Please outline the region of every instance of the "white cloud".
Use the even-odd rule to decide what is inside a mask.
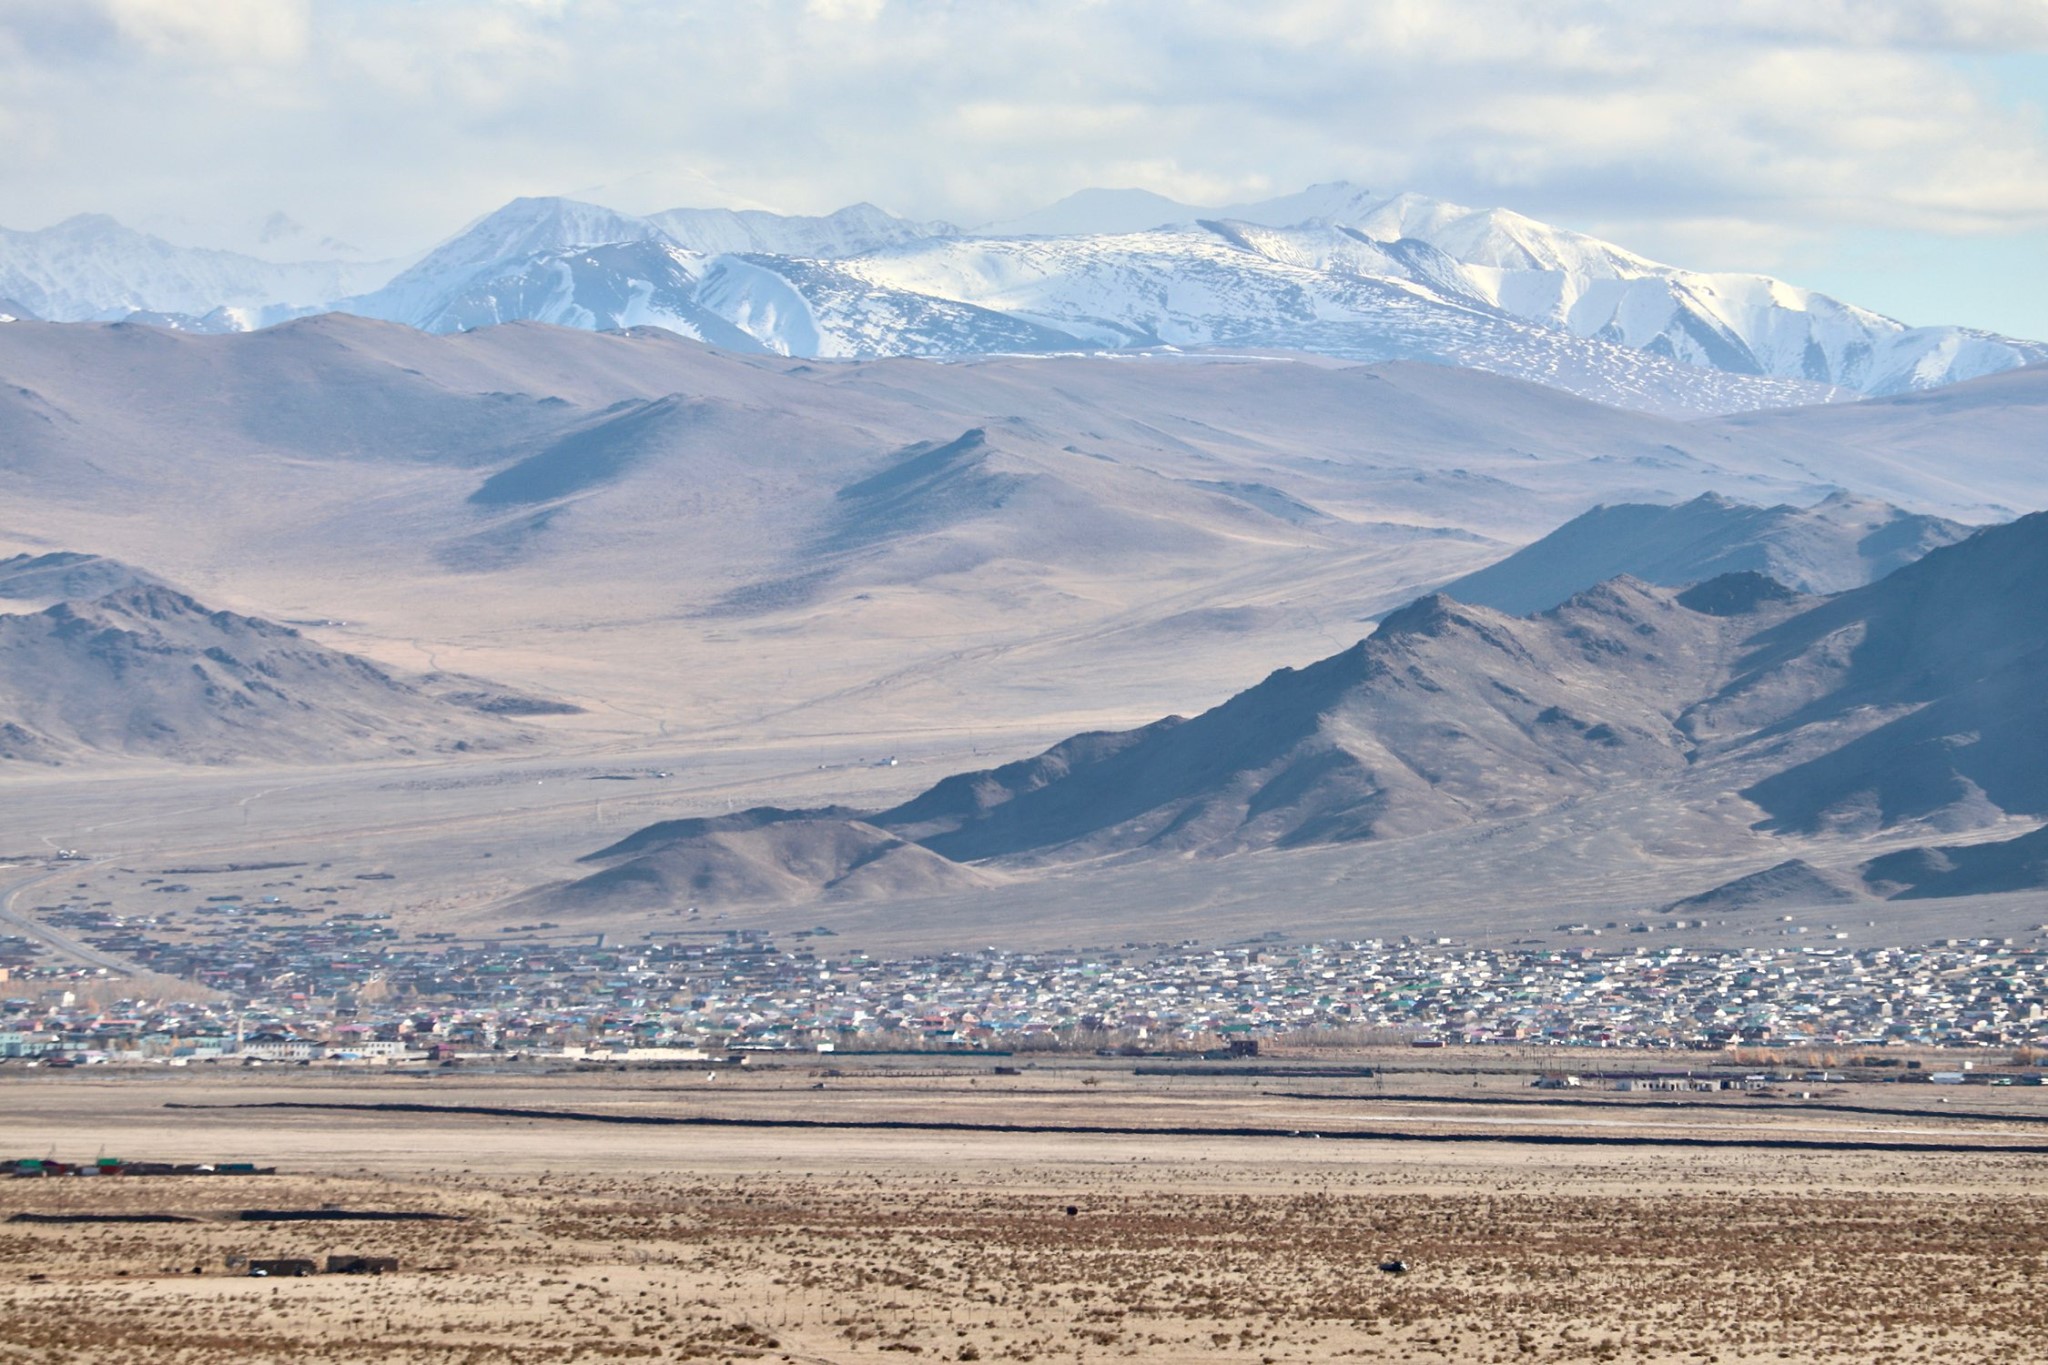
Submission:
[[[807,0],[806,13],[810,17],[831,22],[873,23],[880,19],[885,11],[887,0]]]
[[[291,62],[304,55],[310,35],[311,8],[308,0],[105,0],[105,12],[119,36],[154,58],[222,64]]]
[[[1600,0],[689,0],[0,0],[0,113],[17,131],[0,146],[0,204],[14,227],[94,208],[128,217],[257,218],[280,206],[320,231],[394,250],[424,243],[513,195],[612,183],[720,184],[749,200],[812,212],[867,198],[899,212],[977,222],[1022,212],[1090,184],[1135,185],[1184,199],[1225,202],[1337,177],[1514,207],[1576,225],[1669,223],[1673,241],[1723,222],[1727,247],[1753,265],[1774,233],[1793,243],[1872,226],[1947,235],[2048,229],[2048,131],[2037,108],[2000,99],[1951,56],[2048,50],[2048,6],[2037,0],[1731,0],[1715,4]]]

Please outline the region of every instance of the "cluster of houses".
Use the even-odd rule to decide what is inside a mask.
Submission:
[[[286,894],[263,894],[250,898],[234,895],[212,897],[146,915],[124,915],[105,905],[68,904],[38,908],[38,918],[108,954],[211,989],[242,995],[266,993],[276,983],[288,983],[297,993],[326,997],[354,992],[379,968],[375,959],[400,941],[387,912],[337,911],[327,902],[313,908]],[[163,883],[154,890],[190,891],[178,883]]]
[[[29,1157],[0,1162],[0,1169],[14,1178],[39,1178],[73,1176],[124,1177],[147,1177],[177,1175],[249,1175],[274,1174],[275,1167],[260,1167],[251,1162],[184,1163],[129,1160],[102,1156],[91,1161],[68,1162],[54,1157]]]
[[[189,935],[151,956],[151,925],[75,920],[70,930],[166,972],[184,954],[188,976],[222,989],[216,1003],[85,1004],[76,969],[41,965],[19,971],[0,1004],[0,1057],[75,1064],[108,1061],[387,1062],[482,1053],[624,1058],[689,1050],[932,1047],[1010,1050],[1057,1046],[1217,1047],[1236,1041],[1312,1036],[1444,1045],[1513,1043],[1592,1047],[1713,1048],[1748,1045],[1995,1047],[2048,1044],[2044,996],[2048,951],[1980,938],[1911,948],[1642,946],[1634,949],[1491,947],[1401,940],[1151,944],[1082,952],[979,951],[886,957],[825,951],[817,930],[783,945],[753,931],[674,932],[629,945],[542,936],[548,925],[484,943],[401,939],[382,920],[331,915],[298,926],[248,910],[224,966]]]

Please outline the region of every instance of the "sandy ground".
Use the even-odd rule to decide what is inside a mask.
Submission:
[[[1421,1120],[1399,1098],[1453,1094],[1468,1078],[1399,1079],[1377,1102],[1363,1081],[1342,1098],[1290,1098],[1269,1078],[1161,1081],[1105,1064],[1043,1067],[1001,1079],[985,1066],[928,1070],[847,1062],[839,1068],[540,1077],[20,1077],[0,1083],[0,1151],[275,1162],[275,1177],[11,1180],[0,1185],[0,1215],[154,1213],[198,1218],[182,1223],[0,1223],[0,1361],[349,1361],[864,1360],[887,1352],[942,1360],[1959,1361],[2039,1359],[2041,1275],[2048,1271],[2047,1156],[2005,1149],[2048,1144],[2030,1097],[1999,1096],[2010,1116],[1892,1115],[1628,1105],[1591,1095],[1583,1106],[1502,1113],[1523,1083],[1487,1077],[1470,1107],[1438,1104]],[[1340,1140],[1365,1127],[1481,1137],[1537,1133],[1951,1143],[1962,1151],[1516,1146],[1504,1141]],[[178,1105],[365,1104],[497,1105],[571,1113],[846,1123],[848,1128],[702,1128],[337,1109],[165,1108]],[[395,1276],[254,1279],[229,1268],[241,1258],[395,1254]],[[245,1222],[224,1217],[247,1208],[444,1213],[434,1222]],[[901,1120],[1125,1128],[1092,1134],[857,1127]],[[1238,1137],[1157,1130],[1241,1127],[1318,1123],[1325,1136]],[[1843,1103],[1888,1099],[1903,1086],[1845,1090]]]

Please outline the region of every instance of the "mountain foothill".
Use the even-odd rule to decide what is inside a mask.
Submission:
[[[288,625],[208,607],[142,571],[99,555],[53,552],[0,558],[0,697],[0,764],[58,766],[83,762],[212,765],[257,762],[291,764],[516,750],[535,742],[509,716],[552,713],[561,705],[462,679],[407,677],[314,641]]]
[[[1876,582],[1829,597],[1798,593],[1751,569],[1674,590],[1619,576],[1523,618],[1433,593],[1385,617],[1365,641],[1301,669],[1282,669],[1215,709],[1129,731],[1079,735],[1025,761],[948,778],[906,803],[880,812],[772,811],[654,825],[587,857],[601,870],[543,895],[552,908],[718,898],[748,855],[793,872],[801,860],[817,894],[863,895],[849,879],[876,858],[921,849],[967,872],[1021,877],[1038,868],[1165,857],[1205,858],[1402,837],[1526,816],[1626,784],[1648,802],[1700,805],[1733,788],[1757,808],[1762,829],[1839,842],[1905,828],[1969,830],[2007,819],[2048,819],[2048,624],[2035,586],[2048,569],[2048,514],[2036,514],[1940,549]],[[1908,850],[1871,861],[1862,879],[1892,895],[1942,894],[1929,888],[2041,886],[2040,835],[2008,844]],[[1838,903],[1877,891],[1845,888],[1796,859],[1672,908]],[[919,858],[921,879],[942,886],[947,869]]]
[[[1645,905],[1684,918],[2004,895],[2048,885],[2048,685],[2046,367],[2030,343],[1947,335],[1945,371],[1906,362],[1936,341],[1827,300],[1805,299],[1803,370],[1759,340],[1787,324],[1721,312],[1640,336],[1587,323],[1608,308],[1638,319],[1711,293],[1698,277],[1506,214],[1328,188],[1320,198],[1127,225],[1101,201],[980,234],[865,211],[808,220],[710,213],[632,219],[564,201],[528,201],[487,219],[342,307],[249,328],[148,319],[34,322],[85,307],[1,242],[0,414],[0,781],[143,769],[338,771],[352,764],[488,765],[528,756],[610,755],[927,737],[990,755],[874,802],[699,803],[519,865],[527,906],[593,924],[700,906],[1019,907],[1041,888],[1280,880],[1340,918],[1352,859],[1394,859],[1413,882],[1481,875],[1480,843],[1563,850],[1570,829],[1574,878],[1611,874]],[[1130,311],[1170,274],[1201,324]],[[1345,328],[1272,321],[1281,280]],[[1514,869],[1535,901],[1548,863]]]

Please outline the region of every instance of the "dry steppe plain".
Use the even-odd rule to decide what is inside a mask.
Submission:
[[[1964,1090],[1945,1111],[1927,1086],[1845,1084],[1807,1101],[1730,1098],[1700,1105],[1595,1092],[1535,1105],[1526,1057],[1482,1073],[1410,1072],[1351,1078],[1139,1073],[1126,1059],[841,1059],[757,1068],[531,1075],[438,1071],[426,1077],[265,1072],[0,1076],[0,1149],[276,1164],[277,1176],[12,1180],[0,1185],[0,1214],[185,1214],[198,1222],[0,1223],[0,1362],[263,1361],[947,1360],[2012,1361],[2038,1358],[2047,1252],[2048,1103],[2040,1090]],[[231,1257],[397,1255],[394,1275],[255,1279],[229,1269]],[[244,1208],[438,1213],[442,1222],[240,1222],[219,1215]]]

